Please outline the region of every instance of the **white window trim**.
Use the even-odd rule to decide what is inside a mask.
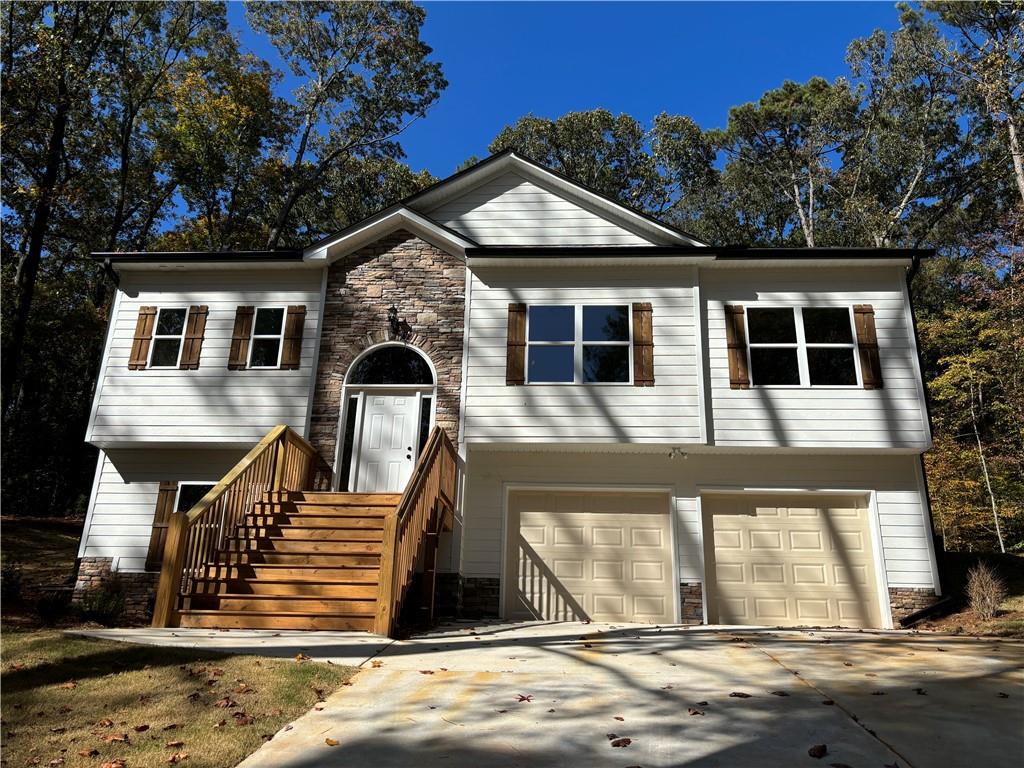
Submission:
[[[747,305],[743,314],[747,341],[747,364],[752,388],[769,389],[778,389],[855,390],[863,387],[853,309],[851,305],[811,304],[807,305],[759,304]],[[807,351],[810,348],[843,348],[852,350],[855,378],[855,383],[849,385],[821,384],[815,385],[810,383],[809,367]],[[800,383],[791,385],[773,384],[757,384],[754,375],[751,352],[755,348],[796,349]],[[812,309],[845,309],[848,314],[852,342],[848,343],[807,343],[805,336],[802,311],[806,307]],[[752,342],[749,324],[749,313],[750,309],[788,309],[793,311],[796,334],[796,341],[775,343]]]
[[[184,345],[184,340],[187,330],[189,311],[189,306],[169,306],[167,307],[159,307],[154,322],[152,336],[146,368],[151,369],[166,370],[179,368]],[[173,339],[178,338],[179,346],[174,365],[153,365],[152,359],[158,339]],[[181,334],[158,334],[160,314],[165,311],[183,310],[185,314]]]
[[[252,331],[250,335],[249,351],[247,363],[247,368],[254,370],[272,370],[280,368],[283,351],[284,334],[287,323],[287,307],[274,305],[254,307]],[[252,360],[256,339],[278,339],[278,354],[276,364],[264,366],[252,366]],[[279,334],[256,334],[256,327],[257,317],[260,310],[282,309],[282,316],[281,327]]]
[[[532,302],[527,305],[525,334],[526,340],[524,367],[525,381],[527,385],[542,386],[633,386],[633,327],[631,302],[605,302],[568,303],[564,302]],[[627,348],[627,380],[620,382],[583,381],[583,346],[622,346]],[[573,347],[573,381],[556,382],[544,381],[529,381],[529,352],[531,346]],[[583,307],[608,307],[611,306],[625,306],[628,325],[628,339],[623,341],[583,341]],[[572,307],[574,311],[574,339],[570,341],[529,341],[530,311],[531,307]]]
[[[211,488],[216,486],[219,480],[206,480],[202,481],[198,480],[190,480],[186,481],[179,481],[175,492],[175,496],[172,510],[177,513],[180,494],[183,486],[196,485],[209,485]],[[186,513],[189,510],[185,510]]]

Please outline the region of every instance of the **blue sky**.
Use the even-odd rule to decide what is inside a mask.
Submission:
[[[501,128],[528,113],[553,118],[570,111],[603,107],[615,113],[626,112],[646,123],[661,111],[692,116],[703,128],[724,126],[730,106],[750,101],[787,79],[802,81],[816,75],[831,79],[847,73],[844,53],[849,42],[878,28],[892,30],[898,26],[898,12],[892,2],[688,3],[426,2],[427,18],[421,35],[443,66],[449,86],[427,116],[410,127],[401,138],[410,167],[445,177],[469,155],[486,156],[488,145]],[[269,44],[246,28],[242,3],[233,3],[228,13],[245,46],[282,68]]]

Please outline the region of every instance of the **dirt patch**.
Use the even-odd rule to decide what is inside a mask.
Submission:
[[[1024,555],[1012,553],[1003,554],[991,553],[980,554],[947,552],[941,558],[944,591],[957,599],[957,609],[948,615],[924,622],[915,628],[943,632],[972,635],[1024,638]],[[1007,587],[1007,597],[1002,601],[997,617],[984,621],[974,613],[966,603],[965,590],[968,570],[979,562],[986,562]]]

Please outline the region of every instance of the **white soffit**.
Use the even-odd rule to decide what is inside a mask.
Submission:
[[[432,245],[464,259],[465,249],[477,245],[474,241],[442,226],[423,215],[405,206],[388,209],[341,232],[331,239],[325,240],[308,247],[303,254],[304,262],[332,262],[400,229],[410,231]]]
[[[680,245],[702,247],[707,244],[659,222],[577,184],[531,161],[510,152],[503,155],[499,155],[447,180],[441,182],[407,199],[407,204],[426,214],[503,174],[513,172],[554,194],[597,214],[656,245]]]

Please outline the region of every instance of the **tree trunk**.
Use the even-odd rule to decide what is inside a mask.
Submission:
[[[986,460],[980,435],[974,401],[973,385],[971,385],[970,400],[970,409],[972,425],[983,475],[995,525],[995,529],[1001,553],[1006,553],[1005,546],[1001,531],[996,500],[992,488]]]
[[[1021,147],[1020,138],[1017,133],[1017,128],[1014,116],[1007,114],[1006,121],[1009,138],[1009,143],[1015,178],[1023,203],[1024,201],[1024,148]]]

